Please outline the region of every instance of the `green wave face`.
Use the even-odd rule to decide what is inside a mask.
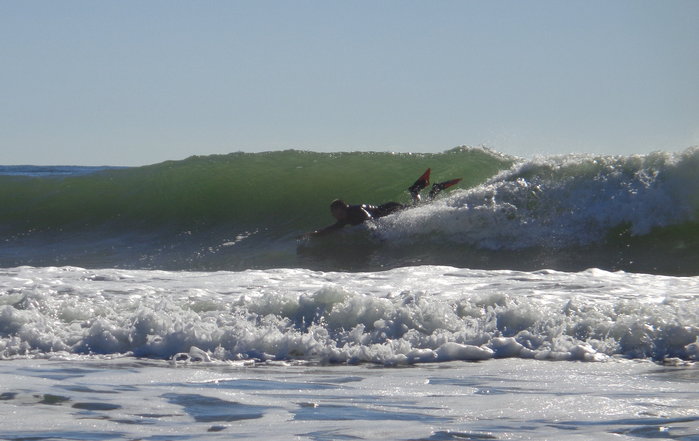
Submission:
[[[184,228],[215,225],[223,223],[263,229],[287,225],[293,228],[311,228],[330,219],[328,215],[328,203],[338,197],[353,203],[379,203],[391,200],[408,201],[407,187],[428,167],[434,168],[433,176],[448,178],[464,176],[463,187],[476,185],[511,164],[513,160],[479,149],[457,149],[440,154],[338,153],[332,154],[290,151],[251,154],[241,153],[190,158],[137,168],[107,171],[84,176],[64,178],[31,178],[1,177],[0,201],[5,208],[0,216],[3,227],[53,229],[94,227],[106,223],[127,228],[160,228],[164,225],[174,225]]]

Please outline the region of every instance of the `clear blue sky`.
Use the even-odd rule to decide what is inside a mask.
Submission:
[[[484,145],[504,153],[522,155],[576,152],[621,154],[644,153],[655,150],[681,150],[699,143],[699,0],[412,1],[408,0],[348,1],[144,1],[0,0],[0,164],[140,165],[195,155],[294,148],[321,151],[353,150],[439,152],[460,145]]]

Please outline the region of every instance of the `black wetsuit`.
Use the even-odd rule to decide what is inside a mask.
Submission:
[[[337,222],[345,225],[358,225],[369,219],[374,219],[386,216],[406,207],[395,202],[390,202],[376,206],[366,204],[358,205],[350,205],[347,209],[347,219]]]
[[[368,220],[383,217],[405,208],[404,205],[394,202],[390,202],[376,206],[366,204],[358,205],[351,205],[346,208],[346,218],[342,220],[339,220],[334,224],[326,228],[326,230],[330,230],[339,229],[348,225],[356,226]]]

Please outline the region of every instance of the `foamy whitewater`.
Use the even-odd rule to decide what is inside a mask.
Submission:
[[[697,212],[698,150],[629,157],[564,156],[522,161],[480,149],[459,149],[435,155],[317,154],[301,152],[197,158],[136,169],[0,167],[3,247],[0,260],[0,439],[21,440],[182,440],[205,439],[314,440],[657,439],[699,440],[699,286]],[[298,235],[331,222],[326,210],[331,195],[368,203],[404,198],[404,180],[411,181],[433,162],[444,178],[463,176],[465,184],[434,201],[327,238],[297,240]],[[242,191],[261,168],[240,175],[255,166],[273,171],[281,189],[266,188],[260,181]],[[315,187],[319,174],[328,179],[328,188]],[[349,178],[362,171],[370,182]]]

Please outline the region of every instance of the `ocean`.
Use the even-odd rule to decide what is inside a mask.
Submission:
[[[668,439],[699,441],[699,148],[631,156],[571,155],[518,158],[482,148],[462,147],[434,154],[287,151],[201,156],[140,167],[0,166],[0,440],[192,440],[201,439],[327,440]],[[410,203],[407,187],[429,167],[434,181],[464,179],[435,198],[388,216],[324,236],[309,237],[304,234],[334,223],[327,206],[337,197],[353,204]]]

